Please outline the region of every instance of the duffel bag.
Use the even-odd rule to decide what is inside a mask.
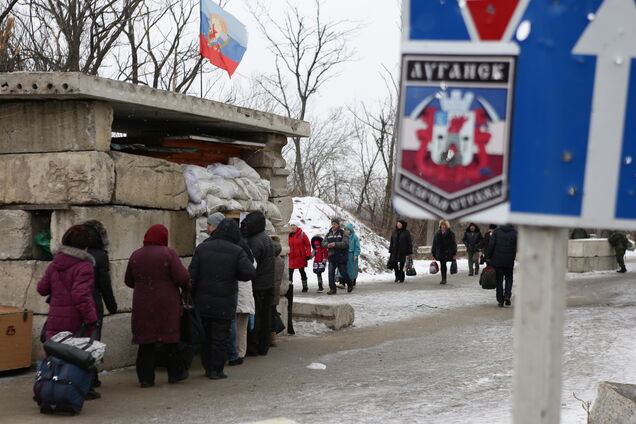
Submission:
[[[496,272],[494,268],[490,267],[487,267],[482,270],[479,281],[480,284],[483,289],[496,289]]]
[[[82,409],[86,395],[90,388],[93,377],[93,373],[56,357],[49,356],[43,360],[36,374],[34,386],[34,399],[40,408],[40,413],[68,413],[73,415],[79,413]]]
[[[43,347],[47,356],[53,356],[86,370],[94,370],[98,361],[102,359],[107,345],[94,340],[100,326],[99,321],[95,326],[93,333],[90,339],[81,337],[74,337],[73,333],[67,332],[58,333],[50,339],[44,342]],[[85,327],[83,324],[78,334],[83,334]]]

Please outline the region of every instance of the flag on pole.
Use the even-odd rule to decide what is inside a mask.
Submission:
[[[200,54],[204,57],[209,59],[212,64],[227,71],[230,78],[238,66],[246,50],[248,37],[245,26],[233,16],[225,11],[212,0],[200,0]]]

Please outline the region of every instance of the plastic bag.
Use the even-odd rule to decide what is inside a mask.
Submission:
[[[234,167],[240,172],[240,176],[246,178],[254,180],[260,180],[260,175],[250,166],[242,159],[235,157],[231,157],[233,158],[229,158],[228,163]]]
[[[439,266],[436,261],[432,261],[429,267],[429,273],[431,274],[435,274],[439,272]]]
[[[51,235],[50,231],[43,231],[34,236],[34,241],[36,245],[43,251],[44,255],[43,259],[48,260],[54,259],[50,248],[51,244]]]
[[[227,165],[220,163],[215,163],[210,165],[205,169],[209,172],[215,176],[226,178],[237,178],[241,176],[241,172],[235,167],[231,165]]]

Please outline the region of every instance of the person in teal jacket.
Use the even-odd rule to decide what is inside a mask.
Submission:
[[[353,225],[349,222],[345,227],[344,231],[349,235],[349,246],[347,266],[347,272],[354,286],[356,285],[356,281],[358,274],[359,264],[360,246],[360,242],[359,238],[355,233]]]

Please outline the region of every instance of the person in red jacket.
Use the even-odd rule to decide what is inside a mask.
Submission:
[[[136,366],[137,374],[141,388],[153,386],[155,378],[155,352],[157,343],[163,343],[169,353],[168,372],[168,382],[172,384],[187,378],[188,373],[178,352],[178,343],[180,339],[180,321],[183,311],[180,299],[180,291],[190,292],[192,287],[188,271],[181,262],[176,252],[168,247],[168,229],[159,223],[148,228],[143,241],[143,247],[133,252],[129,260],[125,275],[125,284],[134,289],[132,308],[132,343],[139,345]]]
[[[317,293],[322,293],[324,289],[323,288],[322,274],[325,271],[327,262],[328,254],[328,250],[322,247],[323,238],[319,235],[315,235],[311,240],[312,249],[313,249],[312,255],[314,260],[313,265],[313,271],[317,276],[318,284],[318,288]]]
[[[93,295],[94,283],[94,257],[86,251],[90,243],[90,235],[88,229],[82,225],[74,225],[68,229],[62,238],[62,245],[37,286],[38,293],[43,296],[48,296],[49,312],[46,324],[45,339],[49,339],[59,332],[67,331],[76,334],[82,327],[87,331],[83,335],[89,336],[95,331],[98,317]],[[87,400],[96,399],[101,396],[92,389],[86,396]]]
[[[308,292],[307,277],[305,270],[308,264],[308,260],[311,259],[311,248],[308,236],[304,233],[300,227],[300,221],[293,220],[289,223],[292,231],[289,235],[289,264],[288,268],[289,274],[289,282],[290,286],[293,285],[293,274],[295,269],[298,269],[301,276],[302,287],[302,292]]]

